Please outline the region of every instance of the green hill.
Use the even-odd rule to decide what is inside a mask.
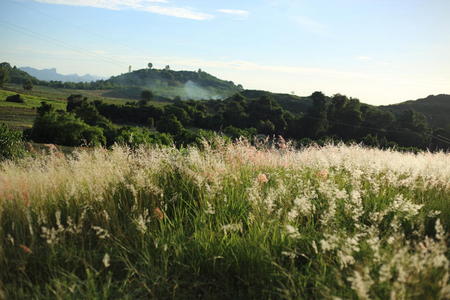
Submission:
[[[381,109],[388,110],[396,114],[398,114],[402,112],[410,109],[421,113],[425,115],[429,123],[433,127],[437,127],[450,129],[450,95],[446,94],[439,95],[431,95],[425,98],[416,100],[408,101],[396,104],[385,106],[380,106]]]
[[[272,98],[284,109],[294,114],[299,114],[306,113],[312,104],[312,100],[308,97],[302,97],[290,94],[274,93],[269,92],[260,90],[246,90],[241,92],[242,96],[253,100],[261,98],[263,96],[268,96]]]
[[[154,69],[143,69],[113,77],[103,82],[107,85],[114,87],[107,95],[113,97],[115,96],[135,98],[141,89],[149,89],[153,91],[155,95],[168,98],[180,97],[182,99],[191,99],[195,100],[204,99],[224,99],[243,89],[241,85],[237,85],[230,81],[225,81],[220,79],[200,70],[198,72],[186,71],[175,71],[166,69],[162,70]]]
[[[6,77],[6,82],[12,83],[21,84],[29,80],[34,84],[38,83],[39,81],[38,79],[19,69],[15,66],[12,67],[9,63],[5,62],[1,63],[0,64],[0,68],[2,72],[6,72],[7,76]]]

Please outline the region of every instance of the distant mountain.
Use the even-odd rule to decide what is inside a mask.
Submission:
[[[381,109],[388,110],[396,114],[398,114],[406,110],[410,109],[419,112],[423,114],[427,117],[428,123],[433,127],[437,127],[450,129],[450,95],[446,94],[442,94],[440,95],[431,95],[425,98],[421,99],[408,101],[396,104],[385,106],[380,106]]]
[[[41,70],[30,67],[20,67],[21,70],[24,71],[40,80],[51,81],[74,82],[89,82],[98,80],[103,78],[87,74],[81,76],[77,74],[73,74],[65,75],[58,73],[55,68],[47,69],[43,69]]]
[[[190,71],[175,71],[167,69],[162,70],[154,69],[142,69],[112,77],[102,82],[102,84],[114,87],[112,91],[108,93],[108,96],[117,97],[135,98],[139,90],[146,89],[150,89],[157,95],[172,99],[178,97],[182,99],[191,99],[195,100],[206,99],[223,99],[243,90],[242,86],[234,84],[232,81],[226,81],[220,79],[200,70],[196,72]]]

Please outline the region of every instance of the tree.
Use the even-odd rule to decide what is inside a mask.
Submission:
[[[269,120],[260,120],[257,125],[258,134],[259,133],[260,133],[268,135],[273,134],[275,131],[275,125]]]
[[[80,94],[71,94],[67,99],[67,105],[66,109],[69,113],[70,112],[81,106],[83,102],[87,102],[87,97],[84,97]]]
[[[0,66],[0,86],[2,87],[9,79],[9,74],[8,69],[4,66]]]
[[[159,132],[165,133],[169,133],[173,135],[178,135],[182,132],[184,128],[180,121],[177,119],[175,115],[171,114],[172,115],[167,115],[162,118],[158,123],[157,121],[156,127]]]
[[[37,108],[37,112],[39,116],[42,116],[47,113],[55,111],[53,105],[49,104],[44,101],[42,103],[41,101],[41,106]]]
[[[31,80],[29,79],[27,79],[23,84],[22,86],[24,90],[32,90],[33,86],[33,84]]]
[[[5,100],[7,102],[24,103],[25,103],[24,99],[18,94],[14,95],[12,95],[7,97]]]
[[[326,133],[328,129],[327,108],[326,100],[325,95],[321,92],[314,92],[311,96],[312,102],[313,100],[313,105],[306,116],[305,115],[306,126],[308,129],[310,137],[318,137],[322,136]]]
[[[152,100],[154,96],[152,92],[149,90],[143,90],[141,93],[141,99],[139,103],[141,106],[145,106],[148,102]]]
[[[99,113],[95,105],[84,100],[80,106],[75,108],[73,111],[76,115],[78,117],[82,120],[89,125],[94,126],[98,126],[102,128],[108,128],[112,126],[111,121],[106,118]]]
[[[50,110],[38,115],[33,124],[30,134],[31,139],[36,142],[47,143],[52,143],[69,146],[78,146],[82,145],[97,146],[106,144],[106,138],[103,129],[99,127],[89,125],[77,117],[73,113],[57,112]]]
[[[164,108],[164,114],[168,116],[170,115],[174,115],[183,125],[188,125],[191,121],[190,115],[188,113],[187,109],[184,108],[186,107],[175,105],[169,105]]]
[[[170,69],[170,65],[166,65],[164,69],[164,70],[169,71]]]
[[[148,63],[148,68],[151,69],[153,68],[153,64],[152,63]]]

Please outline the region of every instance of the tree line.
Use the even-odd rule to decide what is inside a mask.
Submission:
[[[338,94],[328,99],[322,92],[316,92],[311,95],[312,104],[307,112],[295,114],[281,107],[274,98],[264,95],[256,99],[249,99],[239,94],[222,101],[176,101],[172,104],[160,107],[148,104],[153,96],[151,92],[144,91],[140,102],[130,102],[124,105],[108,104],[101,101],[90,102],[81,95],[71,95],[68,99],[66,111],[55,111],[50,105],[42,103],[32,129],[26,132],[26,136],[37,142],[54,143],[71,146],[86,145],[101,145],[108,146],[118,142],[135,146],[148,143],[185,145],[198,142],[213,135],[219,133],[233,139],[242,136],[252,139],[255,135],[280,136],[294,141],[301,145],[317,142],[334,141],[355,142],[382,148],[399,147],[436,150],[449,148],[449,144],[444,140],[436,138],[437,134],[450,138],[450,134],[442,129],[434,129],[429,126],[425,117],[421,114],[411,110],[407,110],[398,115],[372,106],[361,104],[358,99],[350,98]]]

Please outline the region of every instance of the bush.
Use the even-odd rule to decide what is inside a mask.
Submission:
[[[34,141],[44,143],[53,143],[68,146],[79,146],[84,145],[97,146],[106,144],[106,140],[102,128],[88,125],[71,113],[60,113],[51,111],[42,114],[37,117],[33,125],[30,136]]]
[[[173,141],[172,137],[168,134],[156,132],[152,132],[145,128],[135,127],[126,126],[121,128],[118,132],[118,134],[115,139],[115,142],[121,145],[126,145],[132,148],[136,148],[142,145],[172,145]]]
[[[18,131],[11,130],[6,124],[0,124],[0,160],[11,159],[18,158],[24,156],[25,150],[22,138],[22,132]]]
[[[257,132],[255,128],[251,128],[243,129],[237,128],[233,126],[229,126],[225,128],[223,132],[225,134],[234,140],[243,137],[249,140],[250,140],[255,136]]]
[[[179,121],[175,115],[171,114],[172,115],[164,116],[156,125],[156,127],[159,132],[168,133],[174,135],[178,135],[182,133],[184,128],[180,121]]]
[[[32,90],[33,88],[33,84],[31,80],[29,79],[27,79],[22,85],[23,89],[26,90]]]
[[[15,94],[17,95],[12,95],[7,97],[7,98],[4,100],[8,102],[23,103],[25,102],[23,98],[19,95],[21,94]]]

